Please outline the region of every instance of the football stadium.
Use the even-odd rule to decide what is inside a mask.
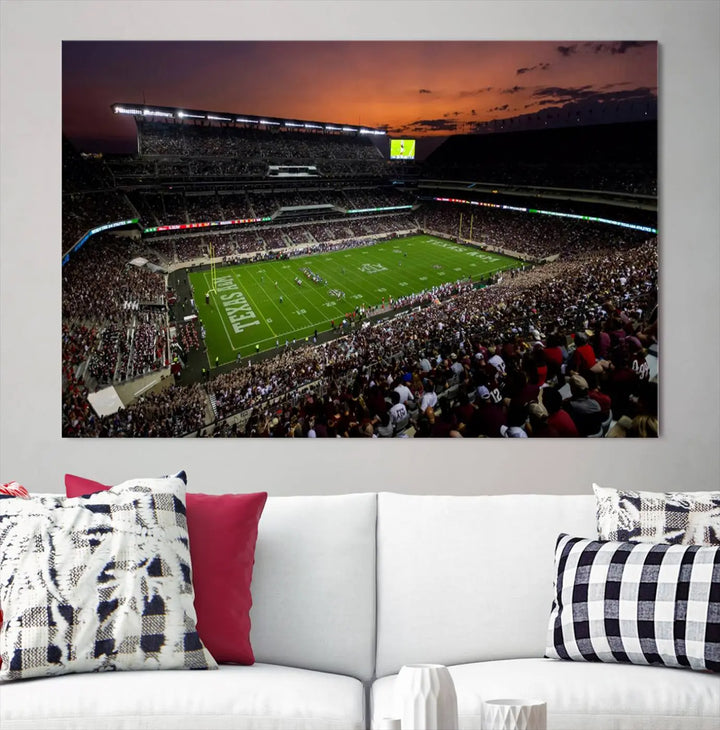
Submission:
[[[135,121],[136,154],[83,154],[63,138],[62,357],[63,385],[62,430],[65,437],[490,437],[658,436],[657,125],[656,120],[450,136],[424,160],[417,159],[414,138],[390,138],[386,130],[325,120],[310,120],[117,102],[107,112]]]

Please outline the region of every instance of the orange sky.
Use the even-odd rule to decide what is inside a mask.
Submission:
[[[117,101],[146,103],[252,114],[389,127],[391,133],[419,136],[470,131],[475,123],[508,118],[574,103],[610,106],[625,99],[645,104],[657,94],[657,44],[653,42],[588,42],[576,41],[538,42],[329,41],[319,42],[92,42],[63,42],[63,132],[69,136],[119,138],[132,132],[132,122],[112,116],[108,106]]]

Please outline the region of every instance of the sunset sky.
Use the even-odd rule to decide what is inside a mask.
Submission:
[[[111,114],[112,102],[133,102],[150,104],[373,126],[387,126],[390,135],[424,136],[483,131],[482,123],[542,113],[552,127],[578,109],[584,112],[583,122],[612,121],[622,108],[632,107],[635,115],[656,114],[657,80],[657,44],[653,42],[612,41],[525,42],[515,41],[422,42],[414,41],[271,41],[235,42],[143,41],[63,41],[62,56],[63,133],[82,147],[101,149],[133,149],[134,121]]]

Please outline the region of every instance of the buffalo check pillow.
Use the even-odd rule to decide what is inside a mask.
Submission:
[[[596,500],[598,539],[603,540],[681,544],[720,545],[720,492],[685,492],[667,493],[621,490],[593,485]]]
[[[697,670],[720,671],[720,548],[712,547],[620,542],[603,542],[571,537],[564,534],[558,538],[555,556],[556,572],[555,595],[548,629],[546,657],[566,660],[665,665],[671,667],[687,667]]]
[[[1,679],[10,680],[78,672],[143,669],[205,669],[218,667],[197,634],[185,507],[185,483],[178,477],[129,481],[83,500],[51,496],[0,500],[0,604],[5,618],[0,631]]]

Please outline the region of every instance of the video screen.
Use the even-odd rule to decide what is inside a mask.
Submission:
[[[411,160],[415,158],[415,140],[411,139],[394,139],[390,141],[390,159],[406,159]]]

